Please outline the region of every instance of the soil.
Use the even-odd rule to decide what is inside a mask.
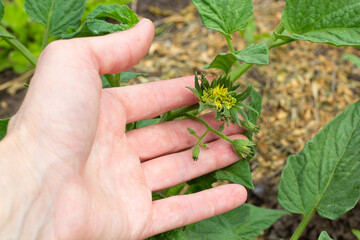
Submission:
[[[256,89],[260,91],[263,96],[263,110],[260,125],[262,129],[257,136],[258,148],[256,156],[252,163],[255,191],[249,191],[248,202],[260,206],[268,208],[281,208],[276,199],[276,189],[281,171],[285,164],[286,159],[289,155],[298,153],[309,139],[334,116],[345,109],[347,105],[356,101],[360,94],[360,70],[350,63],[342,60],[341,56],[345,53],[359,54],[353,49],[344,47],[337,48],[323,44],[315,44],[304,42],[296,42],[272,50],[269,66],[254,67],[244,76],[244,80],[253,82]],[[221,35],[215,32],[204,28],[195,9],[190,4],[189,0],[139,0],[132,4],[139,15],[153,20],[157,30],[153,44],[148,55],[132,70],[147,73],[149,77],[141,77],[129,83],[132,84],[191,75],[196,71],[203,71],[202,66],[211,61],[218,52],[227,51],[227,46]],[[331,221],[315,215],[300,239],[317,239],[321,231],[327,231],[333,239],[355,239],[350,229],[360,229],[360,204],[336,221]],[[284,1],[269,0],[254,0],[254,6],[257,36],[271,32],[279,22],[284,5]],[[9,117],[17,111],[26,92],[26,88],[20,86],[15,74],[7,70],[0,73],[0,89],[2,84],[14,81],[17,85],[0,90],[0,113],[0,118]],[[289,239],[301,220],[301,215],[289,215],[282,218],[266,231],[257,239]],[[241,36],[236,36],[234,40],[236,48],[244,48],[247,44]],[[206,72],[210,74],[219,72],[212,70]]]

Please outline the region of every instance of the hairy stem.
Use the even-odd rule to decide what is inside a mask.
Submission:
[[[35,67],[37,62],[37,58],[20,42],[15,38],[12,38],[4,36],[2,38],[11,46],[18,51],[30,62],[33,67]],[[1,33],[5,35],[11,35],[4,27],[0,25],[0,36],[1,34]]]
[[[231,143],[233,142],[233,140],[229,138],[225,135],[218,131],[212,128],[210,125],[200,118],[190,114],[186,113],[183,115],[189,118],[197,121],[203,124],[207,129],[207,131],[208,131],[212,132],[220,137],[225,140]]]
[[[230,73],[230,77],[233,82],[234,82],[238,79],[249,69],[254,65],[252,64],[244,63],[237,66],[235,66],[234,70]],[[276,37],[274,33],[270,36],[270,37],[266,42],[267,45],[269,49],[286,44],[287,42],[281,42],[281,45],[279,41],[278,44],[274,44],[276,43],[278,39]],[[277,27],[274,32],[281,34],[285,29],[283,24],[281,21],[280,23]]]
[[[225,37],[226,39],[230,50],[231,52],[235,52],[235,49],[232,43],[231,38],[232,37],[226,36]]]
[[[206,136],[209,131],[209,129],[207,129],[205,133],[201,136],[199,138],[197,143],[196,142],[196,146],[198,144],[201,144],[202,139]]]
[[[316,208],[313,208],[311,212],[308,215],[304,216],[303,216],[302,220],[297,228],[293,234],[290,240],[297,240],[300,236],[307,225],[316,211]]]
[[[161,122],[164,122],[171,121],[175,119],[184,115],[184,114],[194,110],[197,110],[199,106],[199,104],[195,104],[193,105],[187,106],[170,111],[166,113],[166,114]]]

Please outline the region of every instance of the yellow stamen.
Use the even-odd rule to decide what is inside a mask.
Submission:
[[[214,104],[215,105],[217,109],[221,109],[225,108],[229,109],[235,105],[236,101],[236,99],[228,94],[228,89],[218,85],[214,88],[203,92],[202,101]]]

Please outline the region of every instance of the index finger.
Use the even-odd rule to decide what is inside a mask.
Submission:
[[[199,100],[186,86],[194,87],[194,76],[185,77],[175,79],[148,83],[123,87],[106,89],[103,91],[108,91],[114,100],[117,100],[121,104],[125,111],[127,123],[152,118],[176,108],[196,104]]]

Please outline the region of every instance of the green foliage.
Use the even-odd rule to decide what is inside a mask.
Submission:
[[[103,88],[118,87],[126,85],[126,83],[132,79],[135,79],[136,77],[143,76],[147,76],[147,74],[143,73],[124,72],[120,73],[122,74],[109,74],[103,75],[101,76],[102,84]]]
[[[184,232],[180,234],[183,237],[179,239],[191,240],[195,239],[210,240],[217,240],[221,239],[232,240],[250,240],[256,238],[261,232],[269,227],[281,217],[288,213],[281,210],[276,210],[260,208],[249,204],[245,204],[241,206],[221,215],[210,218],[188,226],[185,228]]]
[[[242,223],[236,226],[236,230],[241,238],[248,240],[256,238],[260,233],[268,228],[279,219],[285,215],[289,213],[282,210],[268,209],[257,207],[250,204],[244,204],[250,207],[250,214],[248,218]]]
[[[142,73],[126,72],[122,72],[121,75],[121,83],[126,83],[132,79],[134,79],[140,76],[147,76],[147,74],[146,73]]]
[[[76,30],[76,28],[69,28],[65,35],[61,37],[65,39],[77,37],[83,37],[104,35],[107,34],[126,30],[136,25],[139,21],[137,15],[128,7],[124,5],[113,4],[111,5],[100,5],[87,16],[86,20],[80,29]],[[111,18],[120,22],[122,24],[115,24],[109,23],[104,20],[107,18]]]
[[[250,96],[251,101],[250,106],[254,110],[251,110],[250,108],[248,118],[249,116],[249,121],[253,123],[254,124],[256,124],[260,116],[260,114],[262,110],[262,98],[261,94],[256,91],[256,90],[252,88]]]
[[[289,33],[279,34],[279,37],[286,40],[304,40],[321,43],[326,43],[338,46],[360,46],[360,18],[358,17],[360,14],[360,0],[286,0],[286,6],[282,18],[286,31]]]
[[[87,2],[84,13],[82,20],[84,21],[86,16],[88,16],[90,12],[100,5],[101,4],[109,5],[110,4],[115,4],[126,5],[132,2],[134,0],[100,0],[102,1],[96,0],[87,0]]]
[[[25,8],[30,18],[31,18],[36,22],[42,24],[49,33],[54,36],[60,37],[69,27],[78,28],[81,23],[81,17],[83,14],[85,8],[86,0],[25,0]]]
[[[221,33],[226,36],[231,37],[231,34],[235,32],[240,30],[244,30],[250,20],[253,16],[253,7],[252,0],[192,0],[193,4],[197,7],[198,10],[203,23],[207,28],[215,30]]]
[[[253,189],[254,189],[254,185],[253,185],[250,167],[249,162],[244,160],[239,160],[239,161],[227,167],[217,171],[215,175],[216,179],[221,180],[228,180],[234,183],[240,184],[248,188]]]
[[[248,113],[248,117],[250,122],[255,125],[257,122],[260,116],[260,114],[262,110],[262,98],[261,94],[256,91],[253,87],[250,95],[251,103],[250,101],[250,106],[251,108],[257,110],[255,111],[254,111],[250,109]],[[248,139],[252,140],[253,134],[251,131],[249,131],[244,134]]]
[[[40,54],[42,49],[48,41],[48,36],[44,36],[44,27],[39,24],[35,24],[28,16],[24,6],[26,0],[13,0],[6,2],[6,9],[5,14],[2,20],[2,24],[5,28],[9,29],[13,36],[7,32],[0,31],[0,36],[5,36],[9,38],[14,38],[14,36],[37,58]],[[77,1],[59,1],[55,2],[52,8],[54,11],[49,12],[49,4],[51,1],[38,0],[26,1],[30,16],[34,17],[34,20],[43,24],[48,22],[49,26],[45,25],[47,31],[46,35],[53,35],[54,30],[56,36],[60,36],[66,33],[69,26],[78,28],[84,6],[80,4],[85,4],[85,0]],[[16,73],[21,74],[29,69],[29,61],[23,56],[21,52],[15,50],[4,41],[0,41],[0,47],[2,50],[0,53],[0,71],[6,68],[12,68]],[[107,32],[113,32],[122,30],[125,28],[102,21],[95,21],[91,23],[87,23],[90,35],[96,35],[96,31],[103,30],[103,35]],[[125,4],[129,2],[125,0],[102,0],[101,3],[116,3]],[[100,1],[89,0],[86,7],[93,10],[95,5],[99,5]],[[76,11],[65,12],[66,9],[70,10],[71,4],[76,7]],[[3,1],[0,2],[0,13],[4,11]],[[50,37],[49,42],[58,38],[56,37]],[[56,7],[59,2],[62,8]],[[42,12],[38,17],[37,13],[38,11]],[[44,16],[49,16],[49,19],[45,19]],[[65,14],[63,19],[60,14]],[[62,21],[54,21],[58,18]]]
[[[128,27],[115,24],[109,23],[105,21],[96,19],[92,19],[84,22],[83,26],[78,30],[73,29],[73,28],[69,29],[69,30],[66,35],[63,35],[63,39],[77,38],[79,37],[98,36],[105,35],[111,33],[122,31],[129,29]]]
[[[22,43],[23,43],[26,48],[30,50],[33,55],[37,57],[40,55],[41,49],[42,36],[44,31],[42,26],[38,24],[34,24],[28,17],[26,12],[23,6],[25,1],[26,0],[14,0],[12,1],[7,1],[5,7],[5,13],[3,18],[1,22],[4,27],[11,30],[12,35],[4,34],[9,38],[15,38],[14,36]],[[20,74],[28,70],[29,70],[29,61],[18,51],[13,49],[8,43],[4,41],[0,41],[0,48],[2,49],[0,53],[0,71],[6,68],[12,68],[14,72]],[[5,35],[0,33],[0,37]]]
[[[181,184],[180,184],[171,188],[164,190],[160,192],[157,192],[153,193],[152,198],[153,202],[155,200],[157,200],[172,196],[179,195],[181,191],[185,186],[187,184],[183,183]]]
[[[148,126],[153,125],[160,123],[161,118],[160,120],[160,118],[155,118],[153,119],[149,119],[137,121],[135,125],[137,127],[135,127],[136,129]]]
[[[245,49],[237,51],[233,53],[219,53],[211,63],[204,66],[205,69],[213,68],[217,68],[223,70],[227,75],[236,61],[243,61],[247,63],[253,64],[266,65],[269,63],[269,51],[265,43],[261,41],[261,43],[249,46]]]
[[[109,5],[100,5],[96,8],[88,15],[86,19],[95,19],[104,20],[107,18],[111,18],[116,20],[120,22],[122,26],[123,25],[127,25],[130,28],[136,25],[139,21],[137,16],[136,13],[131,10],[128,6],[116,4],[113,4]]]
[[[8,119],[0,119],[0,140],[1,140],[5,137],[7,132],[7,128],[10,118],[6,118]]]
[[[341,59],[348,60],[354,64],[357,68],[360,68],[360,58],[355,55],[351,54],[345,54],[341,57],[343,58]]]
[[[203,190],[212,188],[212,184],[216,182],[216,180],[214,176],[214,172],[212,172],[207,174],[206,174],[192,180],[187,182],[189,184],[189,188],[187,191],[187,193],[194,193],[199,192]]]
[[[332,239],[328,234],[326,231],[322,231],[318,239],[319,240],[332,240]]]
[[[343,112],[330,121],[312,140],[308,142],[299,155],[289,156],[286,166],[282,173],[278,189],[278,200],[281,205],[290,212],[297,213],[307,216],[311,214],[315,209],[323,217],[331,219],[335,219],[339,217],[347,211],[353,208],[358,201],[360,196],[360,163],[359,159],[360,155],[360,100],[350,106]]]
[[[0,21],[4,15],[4,4],[3,0],[0,0]]]
[[[358,240],[360,240],[360,231],[355,229],[352,229],[352,233],[355,235]]]

